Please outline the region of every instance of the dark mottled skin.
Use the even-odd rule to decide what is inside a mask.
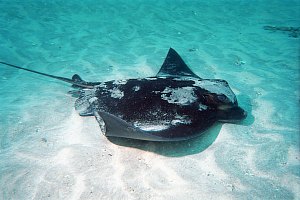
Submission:
[[[97,87],[95,94],[98,98],[97,102],[93,104],[95,110],[101,110],[119,117],[132,125],[136,122],[154,124],[161,124],[166,121],[169,122],[176,119],[176,116],[184,116],[191,120],[190,124],[185,124],[179,123],[172,125],[167,129],[162,131],[152,131],[152,134],[159,136],[170,138],[181,138],[192,137],[200,131],[205,130],[217,121],[215,109],[212,107],[206,110],[199,110],[199,104],[206,104],[205,94],[209,92],[199,87],[193,86],[194,81],[188,80],[179,81],[172,78],[155,78],[155,80],[143,79],[133,79],[127,80],[126,84],[113,84],[113,81],[106,82],[104,87]],[[191,104],[183,105],[171,103],[161,98],[162,93],[167,87],[173,89],[185,87],[193,87],[197,100]],[[121,98],[113,98],[110,91],[117,87],[120,91],[124,92],[124,96]],[[80,97],[85,99],[85,94]],[[135,91],[138,86],[139,90]]]

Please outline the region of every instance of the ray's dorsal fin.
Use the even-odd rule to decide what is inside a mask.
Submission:
[[[201,79],[201,78],[194,73],[192,71],[186,64],[177,52],[172,48],[170,48],[162,66],[161,66],[160,70],[156,76],[158,77],[175,76],[175,77],[182,76],[188,76]]]

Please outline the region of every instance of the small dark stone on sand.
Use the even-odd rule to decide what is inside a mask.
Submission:
[[[286,26],[288,27],[282,26],[263,26],[264,31],[265,30],[268,30],[274,32],[279,31],[283,32],[287,32],[289,35],[289,37],[298,38],[300,33],[300,27],[290,27]]]

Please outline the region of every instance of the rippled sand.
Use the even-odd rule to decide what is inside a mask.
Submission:
[[[237,95],[240,105],[248,111],[249,117],[241,124],[218,124],[209,132],[196,139],[177,143],[161,143],[134,141],[123,139],[108,139],[103,136],[94,117],[80,117],[74,110],[74,98],[67,92],[72,89],[68,84],[2,66],[0,70],[0,199],[185,199],[300,199],[299,110],[299,38],[290,37],[287,33],[264,30],[263,26],[300,26],[300,4],[295,1],[266,3],[255,1],[240,3],[236,1],[211,1],[207,2],[189,1],[131,1],[83,1],[28,1],[24,2],[1,0],[0,5],[0,60],[59,76],[70,77],[76,72],[86,80],[95,81],[152,76],[157,73],[170,46],[179,52],[196,74],[204,78],[219,78],[227,80]]]

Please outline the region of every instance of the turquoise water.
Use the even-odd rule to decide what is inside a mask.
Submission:
[[[249,117],[241,124],[218,124],[208,133],[198,138],[181,143],[163,144],[151,142],[136,142],[124,140],[110,141],[102,135],[94,117],[80,117],[74,110],[74,98],[67,92],[71,90],[71,85],[0,65],[0,199],[275,199],[300,199],[299,124],[299,37],[291,37],[290,32],[264,30],[263,26],[290,27],[300,27],[300,3],[296,1],[162,1],[92,1],[11,1],[0,0],[0,60],[43,72],[70,78],[76,72],[89,81],[101,81],[152,76],[157,73],[169,48],[176,49],[195,73],[204,78],[218,78],[227,80],[237,96],[240,105],[248,111]]]

